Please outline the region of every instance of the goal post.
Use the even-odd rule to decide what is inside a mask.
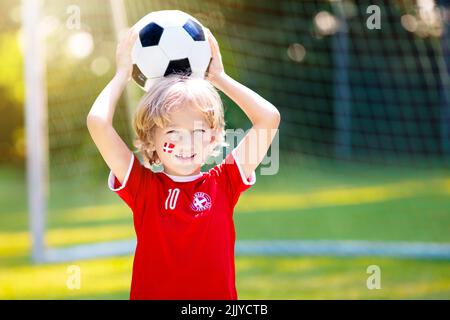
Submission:
[[[27,189],[30,233],[32,246],[32,258],[35,263],[43,262],[45,253],[45,221],[48,193],[48,143],[46,82],[45,72],[44,45],[41,36],[39,20],[40,21],[41,0],[22,0],[22,14],[24,47],[25,109],[26,152]]]
[[[126,9],[124,4],[124,0],[110,0],[109,2],[111,9],[112,20],[114,31],[117,41],[119,41],[121,35],[129,26],[129,25],[126,13]],[[133,118],[133,110],[132,106],[136,104],[136,95],[133,93],[136,91],[131,90],[128,86],[123,93],[124,99],[126,102],[127,113],[130,120]],[[133,135],[131,126],[129,125],[130,135]]]
[[[43,7],[45,0],[22,0],[22,16],[24,53],[25,111],[26,149],[27,195],[32,262],[37,263],[54,262],[88,257],[116,254],[126,254],[131,251],[132,245],[114,243],[101,245],[98,249],[96,245],[77,246],[62,249],[50,248],[46,245],[46,223],[48,211],[49,191],[49,147],[48,108],[46,74],[45,33],[43,26]],[[128,27],[123,0],[110,0],[109,4],[111,11],[111,29],[119,40],[120,33]],[[135,101],[133,92],[127,89],[123,95],[127,108],[128,118],[131,119],[132,111],[130,107]],[[131,126],[128,126],[131,135]]]
[[[108,169],[95,146],[86,127],[86,117],[96,97],[113,75],[115,64],[115,51],[120,33],[149,12],[168,9],[179,9],[194,16],[213,32],[219,41],[225,69],[234,78],[253,89],[279,108],[283,119],[279,130],[280,161],[285,161],[290,171],[288,177],[293,179],[305,169],[320,169],[329,164],[333,166],[361,164],[371,168],[387,165],[399,165],[408,169],[426,166],[446,167],[450,159],[450,85],[449,6],[446,1],[430,1],[430,6],[420,10],[419,1],[380,3],[382,30],[366,29],[367,8],[372,1],[284,1],[280,2],[175,0],[22,0],[22,30],[24,49],[26,158],[29,223],[33,262],[40,263],[133,253],[135,244],[132,226],[118,199],[107,188]],[[317,244],[326,252],[338,254],[347,252],[374,253],[368,243],[342,243],[337,246],[327,242],[303,242],[302,234],[295,234],[287,241],[288,234],[276,234],[280,239],[270,239],[266,230],[274,225],[261,223],[260,229],[248,234],[258,239],[259,243],[239,239],[235,250],[246,254],[307,253]],[[114,119],[114,127],[130,148],[133,135],[131,121],[141,88],[130,83],[119,102]],[[222,93],[228,129],[243,128],[249,125],[244,113]],[[416,244],[407,248],[411,255],[422,255],[430,248]],[[273,229],[284,230],[283,221]],[[382,250],[383,244],[377,244],[375,251]],[[257,172],[264,176],[262,165]],[[442,21],[439,12],[447,17]]]

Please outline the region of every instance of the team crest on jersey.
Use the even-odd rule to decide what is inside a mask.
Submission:
[[[203,211],[210,208],[211,206],[211,199],[209,195],[203,192],[196,192],[193,197],[193,202],[192,200],[191,206],[192,210],[193,210],[197,212]]]

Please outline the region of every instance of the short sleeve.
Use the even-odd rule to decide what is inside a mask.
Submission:
[[[126,175],[122,184],[120,182],[114,175],[111,170],[108,179],[108,185],[109,189],[119,195],[124,201],[131,209],[135,209],[139,197],[138,196],[146,186],[149,182],[149,174],[151,171],[143,166],[138,159],[134,154],[132,154],[129,165]]]
[[[255,184],[256,180],[256,175],[254,170],[248,179],[246,177],[240,163],[235,156],[234,148],[225,158],[222,163],[217,166],[213,169],[221,179],[220,180],[224,185],[223,187],[228,191],[232,202],[233,208],[238,200],[241,193],[245,191]]]

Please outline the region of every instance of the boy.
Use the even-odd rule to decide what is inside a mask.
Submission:
[[[93,140],[111,171],[108,180],[109,188],[120,196],[132,210],[137,242],[133,266],[130,299],[236,299],[234,256],[235,232],[232,216],[234,208],[241,193],[256,182],[255,170],[264,157],[275,135],[280,122],[280,114],[274,106],[251,90],[231,78],[225,73],[217,41],[208,29],[207,36],[213,53],[206,80],[174,75],[161,80],[145,95],[139,104],[134,121],[136,136],[135,144],[147,165],[143,166],[112,127],[115,108],[119,98],[132,74],[131,49],[137,37],[136,32],[131,29],[119,44],[116,52],[117,68],[116,75],[97,98],[87,117],[87,125]],[[253,126],[237,146],[222,162],[207,172],[200,171],[207,157],[214,154],[216,148],[223,145],[224,131],[223,107],[215,87],[225,93],[246,113]],[[156,173],[146,167],[157,163],[163,166],[163,172]],[[247,161],[247,152],[251,152],[251,161]]]

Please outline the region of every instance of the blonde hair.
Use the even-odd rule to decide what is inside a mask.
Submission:
[[[216,156],[221,153],[219,147],[228,146],[225,142],[225,124],[223,106],[221,99],[216,89],[206,80],[199,78],[190,77],[185,74],[174,74],[158,80],[142,98],[138,104],[133,123],[133,128],[136,135],[134,144],[137,149],[142,155],[144,161],[150,165],[157,164],[162,164],[155,150],[155,133],[157,126],[163,128],[167,126],[170,121],[170,114],[175,111],[180,107],[193,107],[202,112],[206,122],[212,130],[215,138],[214,143],[214,148],[208,156]]]

